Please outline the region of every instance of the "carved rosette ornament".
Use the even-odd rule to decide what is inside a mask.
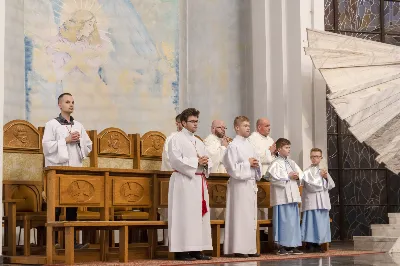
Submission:
[[[137,202],[143,198],[144,194],[144,190],[143,186],[138,183],[134,182],[128,182],[124,184],[123,184],[120,189],[120,194],[122,198],[129,202]]]
[[[93,196],[95,191],[94,187],[90,182],[83,180],[79,180],[72,182],[68,187],[67,192],[68,190],[68,195],[77,202],[86,202],[90,200]]]
[[[212,185],[210,189],[211,198],[215,204],[222,204],[226,203],[226,195],[227,187],[224,185],[218,184],[214,184],[216,185]]]

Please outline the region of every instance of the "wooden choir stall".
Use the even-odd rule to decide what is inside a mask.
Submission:
[[[148,132],[142,136],[138,134],[128,134],[117,128],[107,128],[99,133],[95,130],[89,130],[88,134],[93,142],[93,150],[84,162],[83,167],[44,167],[44,161],[41,140],[44,128],[37,129],[27,121],[15,120],[4,125],[4,144],[3,203],[5,207],[5,216],[3,220],[6,232],[4,252],[5,262],[27,264],[46,264],[60,263],[71,264],[75,262],[96,261],[116,261],[125,262],[136,259],[172,258],[173,254],[168,253],[168,248],[157,243],[157,229],[167,229],[167,221],[159,221],[158,208],[168,208],[168,186],[171,173],[160,171],[162,150],[166,138],[163,133],[155,131]],[[228,176],[224,174],[212,174],[208,181],[211,208],[225,208]],[[224,220],[212,220],[213,256],[221,256],[220,239],[220,229],[224,227]],[[258,184],[258,208],[270,208],[269,197],[269,183],[261,180]],[[82,232],[83,241],[90,241],[90,248],[82,250],[74,250],[74,237]],[[64,211],[66,207],[78,207],[78,221],[65,221]],[[24,229],[24,243],[20,247],[16,234],[16,227]],[[272,227],[272,220],[258,220],[258,227]],[[32,229],[37,229],[35,243],[31,244],[30,233]],[[59,221],[56,221],[55,207],[60,207],[62,211]],[[46,199],[47,211],[42,211],[43,200],[42,191]],[[260,252],[260,239],[257,233],[257,247]],[[54,248],[57,239],[60,248]],[[271,240],[268,248],[274,248]],[[55,231],[59,232],[56,239]]]

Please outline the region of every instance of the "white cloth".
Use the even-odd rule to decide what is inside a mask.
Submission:
[[[207,151],[210,156],[211,161],[212,159],[213,166],[211,169],[212,174],[213,173],[226,173],[226,170],[222,162],[222,160],[226,150],[225,146],[221,145],[221,139],[216,136],[217,135],[211,134],[204,140],[204,143]]]
[[[225,227],[224,250],[224,254],[242,253],[243,254],[254,254],[257,252],[256,243],[257,219],[257,186],[256,181],[261,180],[261,165],[257,168],[250,167],[249,158],[258,158],[253,147],[247,139],[240,136],[236,136],[229,146],[223,158],[223,163],[230,177],[228,182],[226,212]]]
[[[222,162],[222,160],[226,150],[225,146],[221,145],[221,139],[214,134],[210,134],[204,141],[207,152],[210,156],[213,166],[211,169],[211,173],[226,173],[226,170]],[[212,220],[224,220],[225,213],[223,208],[212,208],[211,211],[210,216]],[[221,233],[221,244],[223,241],[224,231],[222,228]]]
[[[323,209],[331,210],[331,207],[329,192],[327,192],[336,186],[330,175],[325,179],[320,175],[320,171],[319,166],[314,166],[312,165],[304,171],[304,177],[301,183],[304,187],[301,197],[302,197],[302,212],[310,210]]]
[[[264,136],[257,132],[253,132],[249,137],[248,139],[253,146],[258,157],[260,158],[262,175],[265,175],[268,169],[268,168],[274,159],[276,157],[272,155],[269,149],[274,143],[274,141],[271,137],[267,136]],[[260,219],[265,220],[269,219],[268,218],[268,208],[261,208],[259,209],[260,213]],[[259,228],[262,229],[267,233],[267,228]]]
[[[272,162],[268,170],[266,175],[267,179],[271,182],[270,191],[270,205],[273,206],[291,203],[296,202],[301,203],[301,198],[298,186],[299,186],[303,178],[303,173],[299,166],[291,159],[283,158],[279,156]],[[295,172],[299,173],[299,180],[293,180],[289,178],[289,172]]]
[[[196,138],[194,134],[184,129],[173,137],[169,143],[168,151],[171,167],[177,171],[172,174],[170,178],[168,200],[169,204],[168,213],[168,225],[169,247],[169,252],[181,252],[190,251],[213,250],[212,244],[209,205],[209,196],[207,186],[204,186],[204,197],[207,204],[208,212],[202,217],[202,196],[203,178],[195,174],[203,171],[207,178],[212,164],[211,160],[208,161],[208,170],[198,166],[198,156],[208,155],[203,142]]]
[[[42,142],[45,159],[45,166],[70,166],[81,167],[83,159],[86,158],[92,149],[92,142],[82,124],[74,120],[74,125],[61,125],[55,118],[46,123]],[[79,143],[66,143],[65,138],[69,136],[71,131],[73,132],[77,130],[80,134],[80,138]]]
[[[168,149],[168,145],[170,141],[178,132],[173,132],[167,137],[164,144],[162,156],[161,171],[172,171],[171,165],[169,160]]]
[[[262,167],[262,173],[264,176],[268,169],[268,168],[274,159],[275,158],[271,153],[269,149],[274,143],[274,141],[271,137],[267,136],[266,137],[257,132],[253,132],[249,137],[248,139],[249,141],[253,146],[257,155],[260,159],[260,160]]]

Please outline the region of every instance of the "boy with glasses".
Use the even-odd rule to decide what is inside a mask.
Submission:
[[[302,196],[302,213],[303,211],[301,228],[302,236],[302,241],[306,243],[306,252],[323,252],[320,245],[323,243],[331,242],[331,236],[329,212],[331,208],[329,193],[328,191],[335,187],[334,182],[325,168],[321,166],[322,154],[322,150],[318,148],[313,148],[310,152],[311,166],[304,171],[304,177],[302,181],[303,187],[304,185]]]

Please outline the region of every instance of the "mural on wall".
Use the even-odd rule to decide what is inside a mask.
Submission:
[[[129,133],[143,133],[153,129],[168,133],[174,130],[174,118],[179,107],[178,13],[178,0],[30,0],[24,2],[26,119],[36,126],[41,126],[50,119],[58,115],[57,96],[64,92],[70,92],[74,97],[76,110],[73,116],[87,128],[101,130],[108,127],[118,127]]]

